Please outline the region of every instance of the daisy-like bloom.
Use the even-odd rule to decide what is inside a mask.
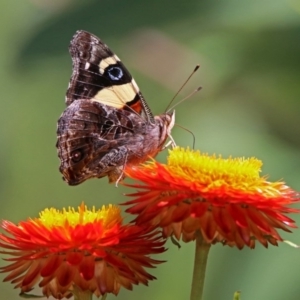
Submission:
[[[22,293],[28,293],[37,283],[46,297],[52,296],[57,299],[70,298],[74,290],[88,291],[98,297],[107,293],[118,294],[121,286],[131,290],[133,284],[143,283],[147,285],[148,281],[156,278],[145,271],[145,267],[152,268],[161,261],[151,259],[148,255],[160,253],[165,250],[163,246],[164,242],[159,231],[149,229],[135,225],[123,225],[119,207],[110,205],[99,210],[89,210],[83,203],[77,211],[71,208],[60,211],[53,208],[42,211],[39,218],[23,221],[16,225],[8,221],[2,221],[2,228],[8,233],[0,235],[0,247],[8,250],[0,252],[13,257],[8,259],[10,264],[1,268],[1,272],[10,272],[4,280],[13,282],[16,288],[20,288]]]
[[[277,230],[290,231],[289,227],[296,228],[293,220],[286,216],[289,213],[300,211],[289,206],[300,200],[298,194],[283,182],[269,182],[266,178],[259,175],[263,163],[255,158],[232,158],[224,159],[215,155],[211,156],[187,149],[176,148],[170,151],[167,164],[162,164],[155,161],[133,168],[127,168],[126,173],[129,177],[143,182],[129,186],[139,189],[136,193],[128,195],[134,199],[124,204],[131,205],[126,211],[132,214],[137,214],[135,224],[148,224],[162,227],[165,237],[173,236],[186,242],[194,240],[196,231],[200,231],[204,239],[209,243],[219,242],[240,248],[247,246],[254,248],[256,239],[267,248],[269,242],[276,246],[278,241],[283,241]]]

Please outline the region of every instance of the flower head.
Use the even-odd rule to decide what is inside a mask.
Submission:
[[[9,250],[0,252],[13,256],[7,260],[11,263],[1,268],[1,272],[9,272],[5,280],[14,283],[16,288],[20,288],[22,293],[30,291],[38,281],[46,297],[52,296],[57,299],[71,296],[74,289],[78,288],[83,291],[89,291],[99,297],[107,293],[118,294],[121,286],[132,290],[132,285],[141,283],[146,284],[155,277],[145,271],[144,267],[152,267],[161,261],[151,259],[148,255],[164,252],[163,246],[164,242],[157,230],[153,231],[136,225],[123,225],[119,207],[110,205],[99,210],[94,209],[90,210],[83,204],[77,210],[71,209],[60,211],[53,208],[47,209],[40,213],[40,217],[21,222],[17,225],[7,221],[2,221],[2,227],[8,234],[0,234],[0,247]]]
[[[139,224],[149,224],[162,227],[165,237],[173,235],[177,238],[187,242],[195,239],[195,232],[199,230],[208,243],[222,242],[242,249],[245,245],[254,248],[256,239],[266,247],[270,243],[275,245],[282,239],[276,229],[290,231],[287,227],[296,227],[293,220],[287,217],[286,214],[299,211],[288,206],[293,203],[299,201],[299,195],[283,182],[270,182],[259,175],[262,164],[258,159],[232,158],[224,159],[215,155],[211,156],[187,149],[176,148],[170,151],[167,164],[162,164],[154,161],[137,167],[126,169],[126,175],[143,183],[139,184],[129,185],[138,189],[136,193],[128,195],[134,198],[124,204],[132,206],[126,211],[137,215],[135,222]]]

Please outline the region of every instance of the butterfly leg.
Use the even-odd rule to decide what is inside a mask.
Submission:
[[[167,142],[161,150],[162,151],[171,146],[173,148],[177,147],[176,146],[176,145],[175,141],[171,135],[169,135],[170,140]]]
[[[116,179],[118,180],[110,181],[111,177],[110,179],[111,176],[109,174],[108,178],[109,176],[109,182],[116,182],[116,187],[118,187],[118,183],[125,178],[125,177],[124,173],[127,162],[128,155],[128,151],[126,154],[125,160],[123,165],[118,168],[119,174],[120,174],[118,178]]]

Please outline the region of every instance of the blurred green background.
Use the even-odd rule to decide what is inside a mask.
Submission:
[[[194,133],[196,137],[196,148],[209,153],[238,156],[255,156],[264,161],[263,174],[270,174],[270,180],[283,179],[296,190],[300,190],[300,121],[300,0],[229,0],[225,1],[207,0],[200,1],[158,0],[147,1],[127,0],[96,1],[46,0],[27,0],[16,3],[7,1],[2,7],[0,33],[1,118],[0,123],[1,152],[0,185],[1,203],[0,218],[17,222],[28,217],[34,217],[45,207],[78,206],[83,199],[88,205],[100,206],[106,203],[118,203],[124,201],[125,188],[107,184],[107,179],[91,180],[77,187],[69,187],[62,180],[58,170],[59,162],[56,152],[56,122],[65,107],[64,98],[71,72],[71,59],[68,52],[69,42],[76,30],[83,29],[91,32],[102,38],[125,63],[134,76],[155,115],[163,112],[172,97],[198,62],[202,67],[179,96],[178,101],[201,84],[203,90],[176,108],[176,122]],[[300,252],[283,244],[265,249],[259,245],[253,250],[245,249],[241,251],[218,245],[213,247],[209,259],[204,299],[232,299],[235,290],[242,290],[242,300],[252,299],[261,300],[300,299]],[[122,290],[118,299],[172,300],[189,298],[194,245],[190,243],[179,250],[168,242],[169,251],[157,258],[169,261],[151,272],[158,278],[147,287],[136,286],[133,292]],[[187,132],[178,127],[173,129],[173,137],[180,146],[192,146],[192,136]],[[18,299],[18,292],[8,283],[1,283],[1,299]],[[286,238],[300,244],[299,230],[292,234],[282,234]],[[300,218],[293,216],[299,224]],[[159,158],[164,160],[165,153]]]

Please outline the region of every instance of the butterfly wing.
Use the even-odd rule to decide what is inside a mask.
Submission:
[[[74,101],[86,99],[91,101],[95,101],[115,108],[129,110],[140,115],[149,123],[154,123],[154,117],[135,81],[129,72],[117,56],[97,37],[85,31],[77,31],[70,44],[69,50],[72,57],[73,65],[73,72],[67,92],[66,97],[66,104],[69,105]]]
[[[101,177],[108,176],[111,182],[115,181],[121,176],[122,178],[123,166],[130,157],[128,150],[128,144],[134,145],[140,141],[140,135],[135,133],[144,134],[142,122],[144,123],[139,116],[129,111],[120,110],[94,101],[82,100],[80,101],[75,101],[69,105],[63,113],[58,121],[57,132],[57,144],[58,154],[61,161],[60,170],[68,184],[72,185],[76,185],[92,177]]]

